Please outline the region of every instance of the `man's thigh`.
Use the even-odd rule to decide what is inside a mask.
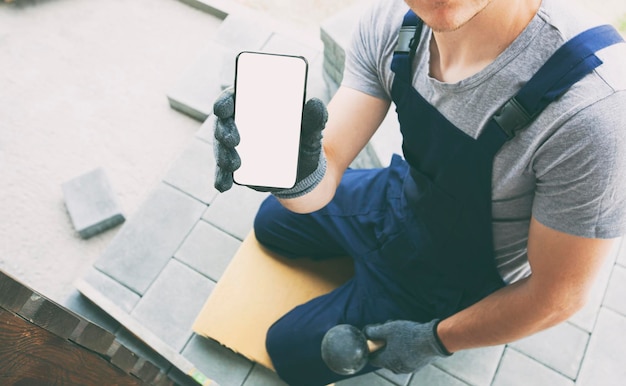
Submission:
[[[315,259],[329,258],[348,255],[356,258],[376,248],[376,227],[382,217],[387,206],[386,193],[389,182],[389,169],[363,169],[346,171],[332,201],[325,208],[309,214],[297,214],[285,209],[272,195],[265,200],[261,206],[255,220],[255,233],[258,240],[266,247],[286,257],[309,257]]]

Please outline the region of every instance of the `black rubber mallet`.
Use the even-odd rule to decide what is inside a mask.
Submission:
[[[334,327],[327,331],[322,341],[321,348],[322,358],[328,367],[334,372],[341,375],[351,375],[356,373],[363,369],[368,362],[369,354],[384,346],[384,342],[368,340],[362,331],[352,325],[342,324]]]

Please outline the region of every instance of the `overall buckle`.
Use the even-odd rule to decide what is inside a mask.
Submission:
[[[533,118],[519,102],[513,97],[506,102],[492,117],[495,121],[505,133],[509,140],[515,136],[515,132],[522,129],[531,122]]]

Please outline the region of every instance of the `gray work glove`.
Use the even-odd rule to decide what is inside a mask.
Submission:
[[[301,196],[313,190],[323,178],[326,170],[326,160],[322,148],[322,131],[325,126],[328,116],[326,108],[323,102],[316,98],[312,98],[304,105],[297,176],[295,187],[288,189],[270,189],[252,186],[249,187],[259,191],[268,191],[280,198],[293,198]],[[233,184],[233,172],[240,167],[241,161],[235,148],[239,143],[240,137],[234,121],[234,88],[228,88],[214,101],[214,113],[216,117],[214,132],[215,140],[214,149],[217,166],[214,186],[218,191],[223,192],[231,188]]]
[[[369,340],[377,340],[386,342],[384,347],[370,354],[369,363],[374,366],[385,368],[395,373],[412,373],[424,367],[439,358],[446,357],[451,355],[440,342],[436,334],[436,327],[439,321],[435,320],[425,324],[409,321],[400,320],[387,322],[383,324],[365,326],[364,333]]]

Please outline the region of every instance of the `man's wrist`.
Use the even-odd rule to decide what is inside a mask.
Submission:
[[[444,343],[441,338],[439,333],[439,329],[440,323],[443,321],[439,320],[434,324],[433,329],[433,334],[435,338],[435,340],[439,347],[442,353],[447,356],[451,356],[453,353],[449,351]]]

